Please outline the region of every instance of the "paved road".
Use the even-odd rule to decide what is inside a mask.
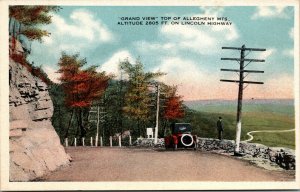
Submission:
[[[161,149],[154,150],[150,149],[124,148],[112,148],[70,147],[65,150],[74,158],[71,166],[63,168],[43,178],[42,180],[49,181],[285,181],[294,180],[293,176],[287,172],[270,171],[259,168],[249,164],[248,162],[231,157],[207,152],[188,150],[168,151]]]
[[[291,129],[287,130],[266,130],[252,131],[248,132],[247,134],[249,137],[250,138],[244,141],[247,142],[252,141],[254,137],[253,137],[252,133],[261,133],[266,132],[270,133],[285,132],[291,132],[296,130],[294,129]]]

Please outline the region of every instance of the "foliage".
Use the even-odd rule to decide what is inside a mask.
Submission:
[[[151,108],[150,107],[151,102],[151,98],[149,89],[150,81],[165,74],[160,72],[155,73],[149,72],[144,72],[143,64],[138,59],[135,64],[131,64],[128,60],[126,60],[120,63],[120,68],[129,76],[127,91],[125,95],[125,98],[123,110],[126,116],[132,119],[137,121],[137,128],[140,135],[142,134],[140,127],[140,120],[145,124],[146,121],[149,120]]]
[[[38,67],[34,66],[27,61],[24,55],[13,53],[10,56],[10,58],[19,64],[23,66],[34,76],[40,79],[48,85],[51,85],[52,83],[52,82],[42,68],[43,67]]]
[[[184,112],[182,104],[183,104],[182,97],[177,95],[176,93],[177,91],[177,87],[175,86],[169,88],[169,92],[165,102],[164,118],[168,120],[175,120],[184,117]]]
[[[100,73],[96,72],[96,67],[94,66],[90,67],[86,69],[81,69],[87,64],[86,59],[80,59],[79,54],[69,55],[63,52],[58,64],[60,68],[59,68],[58,72],[62,74],[60,78],[65,95],[65,104],[68,108],[73,109],[71,115],[68,128],[66,130],[65,137],[69,136],[68,135],[69,128],[72,122],[73,114],[75,113],[77,117],[77,121],[78,129],[80,129],[80,137],[84,137],[86,133],[86,129],[84,125],[84,119],[86,119],[88,114],[88,109],[91,105],[93,101],[101,97],[107,87],[110,76],[106,76],[104,72]],[[76,132],[79,134],[79,131]]]
[[[11,22],[12,17],[20,23],[18,35],[21,34],[25,35],[29,40],[37,40],[41,42],[42,41],[42,37],[51,35],[48,31],[40,29],[40,25],[46,24],[50,24],[51,22],[51,17],[50,12],[58,12],[61,8],[57,6],[40,6],[42,5],[34,6],[28,6],[18,5],[16,6],[10,6],[9,9],[9,17]],[[21,30],[21,25],[25,26]],[[15,35],[15,33],[12,34]],[[16,30],[15,28],[14,31]]]

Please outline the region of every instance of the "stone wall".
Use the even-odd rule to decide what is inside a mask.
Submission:
[[[273,147],[273,148],[260,144],[254,143],[240,142],[240,150],[241,156],[238,157],[249,161],[259,166],[269,169],[279,170],[280,169],[290,169],[295,170],[295,151],[287,148]],[[198,146],[197,146],[199,150],[216,152],[217,153],[228,155],[234,155],[235,143],[233,140],[223,140],[208,138],[198,138]],[[132,144],[136,145],[134,146],[143,147],[164,147],[164,139],[162,138],[158,139],[158,145],[154,146],[154,139],[140,138]]]
[[[9,143],[10,167],[9,171],[10,175],[10,181],[26,181],[33,180],[64,165],[68,165],[70,161],[70,157],[66,153],[63,147],[60,143],[59,138],[51,123],[51,119],[53,112],[53,105],[48,92],[48,88],[46,84],[36,77],[32,76],[30,72],[26,68],[10,59],[9,63],[10,73],[9,98],[9,118],[10,122]]]

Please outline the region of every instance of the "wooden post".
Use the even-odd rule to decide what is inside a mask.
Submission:
[[[239,69],[221,69],[221,71],[225,71],[238,72],[239,74],[239,80],[231,80],[221,79],[220,81],[226,82],[230,82],[239,83],[238,96],[237,112],[236,123],[237,121],[236,128],[236,144],[234,153],[239,155],[239,149],[241,133],[242,117],[242,110],[243,90],[248,86],[244,87],[244,83],[251,84],[263,84],[263,82],[247,81],[245,81],[245,77],[244,72],[249,73],[264,73],[264,71],[252,70],[245,70],[245,67],[251,62],[265,62],[265,60],[259,59],[245,59],[245,51],[266,51],[266,49],[256,48],[247,48],[244,44],[241,48],[237,47],[222,47],[222,49],[228,49],[241,50],[240,54],[240,58],[221,58],[221,60],[228,60],[239,61],[240,67]],[[244,66],[244,61],[249,61],[249,63],[245,65]]]
[[[65,138],[65,146],[68,147],[68,138]]]
[[[97,129],[95,141],[95,145],[97,148],[98,144],[99,130],[100,116],[100,108],[98,104],[97,109]]]
[[[121,134],[119,137],[119,147],[121,147]]]
[[[85,146],[85,138],[83,136],[82,141],[82,146]]]
[[[77,145],[77,138],[75,138],[74,143],[75,148]]]
[[[91,136],[90,141],[90,146],[93,146],[93,138]]]
[[[100,145],[102,148],[103,144],[103,140],[101,136],[100,138]]]
[[[131,147],[132,143],[132,139],[130,135],[129,137],[129,144]]]
[[[157,84],[157,101],[156,116],[156,123],[154,137],[154,144],[157,144],[158,137],[158,133],[159,117],[159,104],[160,90],[160,86],[161,85]]]
[[[110,147],[112,147],[112,136],[110,136]]]
[[[95,142],[95,147],[99,146],[98,145],[98,135],[96,135]]]

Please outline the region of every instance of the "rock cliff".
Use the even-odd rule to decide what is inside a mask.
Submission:
[[[33,76],[24,66],[10,59],[9,66],[10,70],[9,101],[9,113],[10,123],[9,142],[10,164],[10,181],[28,181],[33,180],[47,173],[56,169],[61,166],[68,165],[70,161],[70,157],[66,153],[63,147],[60,143],[60,140],[51,123],[51,119],[53,112],[53,105],[48,92],[48,88],[46,84],[38,78]]]

